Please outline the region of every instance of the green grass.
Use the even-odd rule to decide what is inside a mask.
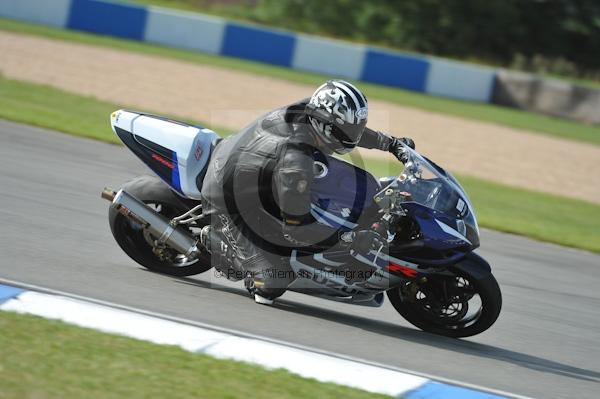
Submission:
[[[470,177],[459,177],[475,205],[481,226],[531,237],[542,240],[589,250],[600,253],[600,205],[506,186]],[[0,77],[0,118],[53,129],[80,136],[88,137],[114,143],[119,142],[110,129],[109,116],[111,112],[125,106],[100,101],[93,98],[79,96],[45,86],[11,80]],[[378,176],[397,174],[397,165],[373,159],[365,159],[366,168]],[[229,134],[225,129],[216,129],[222,134]],[[354,158],[359,165],[360,159]]]
[[[206,13],[210,13],[214,10],[214,6],[205,7],[201,6],[199,2],[195,3],[187,0],[125,0],[120,2],[128,3],[132,3],[149,6],[158,6],[162,7],[194,12]]]
[[[479,223],[483,226],[501,231],[526,235],[539,240],[548,241],[568,246],[581,248],[600,253],[600,205],[572,199],[566,200],[562,197],[522,190],[463,176],[459,179],[475,205]]]
[[[158,345],[115,335],[106,334],[28,315],[21,315],[9,312],[0,312],[0,399],[19,398],[59,398],[63,399],[98,398],[249,398],[382,398],[387,397],[333,384],[327,384],[300,377],[283,370],[270,371],[260,367],[244,363],[217,359],[204,355],[190,353],[173,346]]]
[[[110,128],[110,114],[117,109],[126,106],[101,101],[95,98],[82,96],[63,91],[47,86],[6,79],[0,75],[0,118],[56,130],[71,134],[95,139],[112,143],[121,143]],[[230,130],[214,128],[222,134],[229,134]],[[198,121],[186,120],[191,123],[199,123]]]
[[[522,129],[537,133],[600,145],[600,128],[598,127],[509,108],[432,96],[399,89],[361,82],[359,85],[370,98],[383,100],[406,106]],[[109,47],[129,51],[176,59],[228,69],[241,71],[314,86],[321,84],[329,76],[297,71],[287,68],[227,57],[205,54],[126,40],[23,23],[0,18],[0,30],[41,36],[99,46]]]
[[[118,143],[118,138],[112,133],[109,123],[110,113],[116,109],[114,104],[105,103],[95,99],[63,92],[50,87],[5,79],[0,75],[0,117],[6,119],[41,127],[53,129],[76,135],[114,143]]]

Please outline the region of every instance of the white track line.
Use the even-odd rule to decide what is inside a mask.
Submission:
[[[279,340],[238,330],[213,325],[205,323],[132,307],[53,289],[43,287],[19,281],[2,278],[0,278],[0,283],[49,294],[62,296],[99,305],[161,319],[190,326],[198,327],[210,330],[215,332],[228,334],[241,338],[252,339],[283,346],[306,352],[332,357],[342,360],[361,363],[365,365],[396,372],[404,373],[438,382],[466,388],[506,397],[518,399],[531,399],[530,397],[484,387],[477,385],[415,371],[394,366],[387,365],[347,355],[327,351],[289,342]]]

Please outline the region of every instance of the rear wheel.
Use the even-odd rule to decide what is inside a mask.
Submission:
[[[151,236],[141,225],[127,218],[111,207],[109,211],[109,222],[112,233],[119,246],[127,255],[139,264],[152,271],[175,276],[188,276],[205,272],[211,268],[209,254],[203,254],[198,258],[190,259],[170,248],[157,249],[153,244],[156,238]],[[184,213],[189,209],[167,185],[157,178],[149,176],[140,176],[124,184],[121,188],[169,219]]]
[[[425,331],[445,336],[458,338],[476,335],[488,329],[497,319],[500,313],[502,302],[501,292],[495,277],[490,273],[483,277],[477,278],[463,270],[453,269],[454,276],[433,276],[424,283],[411,282],[405,287],[392,289],[387,292],[388,297],[396,310],[410,323]]]

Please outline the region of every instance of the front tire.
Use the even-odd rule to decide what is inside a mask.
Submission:
[[[443,278],[420,285],[418,290],[412,290],[410,295],[401,296],[400,288],[388,290],[387,295],[395,309],[408,321],[415,326],[425,331],[449,337],[460,338],[476,335],[490,328],[498,318],[502,307],[502,298],[500,288],[492,273],[477,278],[465,270],[453,268],[454,278]],[[470,301],[477,296],[480,300],[475,302],[477,309],[469,315]],[[449,298],[439,298],[448,295],[449,283],[453,287]]]
[[[198,259],[188,260],[182,255],[172,254],[171,259],[161,258],[153,252],[152,239],[143,229],[140,225],[127,218],[111,207],[109,211],[109,223],[113,236],[122,250],[132,259],[142,266],[152,271],[173,276],[189,276],[205,272],[211,268],[209,254],[201,255]],[[139,176],[120,187],[141,201],[152,207],[158,212],[170,218],[177,216],[186,212],[189,208],[163,181],[158,178],[150,176]]]

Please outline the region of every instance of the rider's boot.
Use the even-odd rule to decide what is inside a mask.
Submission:
[[[244,262],[244,268],[246,275],[244,282],[246,288],[250,294],[254,296],[255,302],[259,304],[271,305],[275,299],[281,296],[286,290],[287,284],[283,287],[278,287],[278,285],[283,285],[283,282],[279,281],[273,276],[269,275],[269,274],[274,272],[274,270],[262,270],[268,264],[265,258],[262,255],[258,254]]]
[[[280,297],[286,290],[283,288],[266,288],[265,283],[262,279],[255,277],[249,276],[244,279],[245,285],[249,293],[254,296],[255,302],[259,304],[272,305],[275,299]]]
[[[214,264],[215,268],[219,269],[222,263],[234,269],[225,271],[234,271],[237,278],[231,280],[237,281],[245,275],[244,282],[245,286],[248,291],[254,298],[256,303],[268,305],[272,304],[274,299],[280,296],[286,291],[287,283],[284,281],[279,281],[276,277],[271,275],[276,270],[272,269],[263,270],[269,265],[268,260],[260,253],[256,253],[248,258],[244,259],[237,256],[230,256],[231,248],[225,244],[225,248],[219,248],[219,243],[223,243],[220,237],[216,235],[215,229],[209,225],[202,228],[200,235],[199,243],[206,249],[215,256],[219,257]]]
[[[253,296],[256,303],[266,305],[272,305],[275,298],[270,295],[266,294],[259,287],[265,283],[257,281],[251,276],[247,276],[244,280],[245,286],[249,293]]]
[[[256,303],[259,304],[268,305],[272,305],[274,301],[273,299],[269,299],[262,296],[258,294],[255,294],[254,297]]]

